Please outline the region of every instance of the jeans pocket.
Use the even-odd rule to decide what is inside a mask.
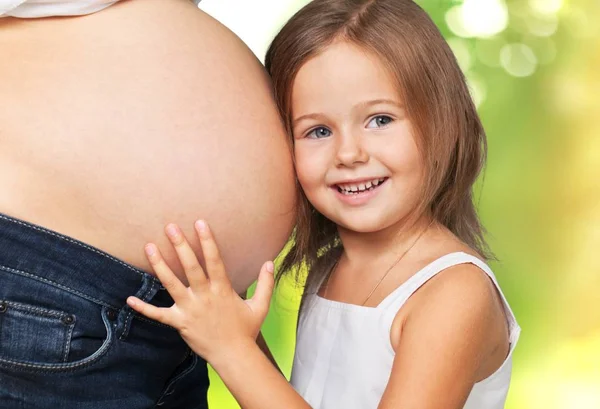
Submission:
[[[66,362],[69,352],[71,337],[75,323],[75,316],[66,312],[49,309],[27,304],[5,300],[0,300],[0,359],[7,361],[26,361],[43,362],[56,364]]]
[[[72,349],[77,345],[73,332],[77,332],[76,327],[77,316],[58,311],[47,310],[18,303],[4,301],[1,305],[5,312],[0,314],[0,367],[10,371],[36,373],[47,373],[74,372],[90,367],[102,359],[108,352],[114,341],[114,331],[108,316],[108,310],[105,306],[101,308],[101,317],[105,330],[105,336],[93,343],[93,348],[86,347],[84,351],[80,349],[75,360],[69,359],[73,353]],[[26,309],[30,312],[32,307],[38,310],[38,315],[23,314],[21,310]],[[39,317],[40,310],[51,313],[51,317],[45,316]],[[15,307],[19,304],[20,310]]]
[[[114,341],[114,326],[109,317],[109,311],[114,312],[109,307],[91,299],[77,288],[72,288],[51,281],[30,271],[24,271],[0,265],[0,367],[1,371],[38,373],[71,372],[91,366],[107,354]]]

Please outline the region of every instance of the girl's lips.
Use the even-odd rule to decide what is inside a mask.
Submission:
[[[380,190],[382,186],[386,184],[388,178],[385,178],[383,182],[379,183],[377,186],[373,186],[369,189],[361,192],[351,193],[347,193],[340,191],[337,185],[331,187],[334,191],[339,200],[346,204],[354,206],[358,206],[366,203],[376,196]]]

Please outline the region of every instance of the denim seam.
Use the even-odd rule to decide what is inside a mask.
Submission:
[[[118,308],[93,297],[91,297],[78,291],[52,281],[21,270],[14,269],[6,266],[0,265],[0,270],[4,270],[12,273],[22,275],[45,283],[64,290],[79,296],[83,298],[101,305],[115,309]]]
[[[119,338],[121,340],[123,340],[128,335],[132,317],[134,313],[134,310],[130,307],[128,307],[129,309],[123,324],[123,330]],[[153,292],[155,284],[155,280],[151,280],[151,284],[150,288],[139,298],[144,298],[144,300],[144,301],[148,301],[145,298],[146,298],[147,294],[151,294]]]
[[[43,373],[46,372],[50,373],[63,372],[76,369],[81,369],[96,363],[108,353],[110,347],[113,343],[113,332],[105,313],[106,309],[103,309],[102,317],[107,333],[107,338],[99,349],[93,354],[87,358],[73,363],[65,364],[40,364],[21,362],[10,360],[0,358],[0,363],[17,369],[29,369],[34,371]]]
[[[75,322],[69,326],[69,329],[67,333],[67,338],[65,344],[63,359],[63,362],[67,362],[70,351],[71,341],[73,330],[74,330]]]
[[[177,382],[185,376],[194,370],[198,362],[197,356],[193,361],[188,368],[187,368],[169,382],[165,390],[161,396],[158,400],[156,405],[160,405],[164,404],[163,399],[167,396],[171,395],[174,392],[169,392]],[[186,359],[194,354],[189,348],[188,350]]]
[[[39,226],[34,225],[17,220],[12,219],[2,215],[0,215],[0,219],[2,219],[43,233],[51,235],[60,239],[62,239],[91,251],[103,257],[111,260],[118,263],[123,266],[136,273],[140,275],[144,274],[140,271],[118,259],[113,257],[94,248],[81,242]]]
[[[7,300],[6,299],[8,307],[9,306],[15,307],[18,310],[25,310],[30,312],[34,312],[46,317],[58,318],[62,318],[70,314],[65,312],[57,311],[46,309],[40,307],[36,307],[21,303]]]

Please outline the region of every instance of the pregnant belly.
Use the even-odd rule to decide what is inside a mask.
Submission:
[[[232,33],[188,2],[177,0],[162,1],[128,0],[91,16],[27,21],[0,19],[0,55],[0,60],[12,62],[0,67],[0,101],[3,108],[0,113],[2,147],[0,154],[0,212],[41,225],[86,242],[149,272],[142,246],[151,240],[163,248],[167,259],[181,276],[181,271],[162,231],[166,222],[177,222],[190,237],[196,250],[200,248],[193,234],[193,222],[202,217],[212,225],[236,290],[242,291],[255,279],[261,264],[281,251],[294,222],[295,189],[290,150],[271,95],[269,82],[259,62]]]

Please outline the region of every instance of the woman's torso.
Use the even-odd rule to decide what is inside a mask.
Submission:
[[[100,12],[86,16],[36,19],[0,18],[0,146],[0,211],[82,240],[142,269],[150,270],[142,251],[144,243],[153,241],[166,248],[163,227],[168,222],[177,222],[192,236],[192,223],[198,218],[206,218],[214,230],[236,288],[241,291],[255,278],[261,263],[275,255],[287,239],[294,217],[294,189],[292,164],[286,139],[271,95],[269,82],[259,62],[238,38],[187,0],[124,0]],[[174,261],[173,251],[166,252],[167,261]]]
[[[512,364],[512,353],[519,337],[520,329],[506,300],[499,289],[498,284],[490,268],[474,256],[461,252],[455,252],[442,257],[427,265],[392,292],[373,308],[329,300],[312,293],[307,296],[298,327],[298,335],[291,382],[298,392],[316,409],[332,409],[342,407],[349,409],[362,409],[377,408],[388,383],[395,355],[390,338],[390,329],[398,312],[421,286],[438,273],[450,267],[465,263],[475,264],[487,274],[498,289],[503,303],[509,331],[510,350],[500,366],[489,376],[474,385],[465,405],[464,409],[499,409],[503,407],[510,381]]]

